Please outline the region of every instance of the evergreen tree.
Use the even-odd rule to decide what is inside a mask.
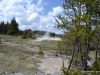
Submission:
[[[18,24],[15,19],[16,18],[13,18],[8,28],[9,29],[7,34],[10,35],[17,35],[19,32]]]
[[[6,24],[3,20],[0,24],[0,34],[7,34],[8,30],[9,23],[8,20]]]
[[[5,22],[4,29],[4,34],[7,34],[8,30],[9,23],[8,20],[6,24]]]
[[[4,21],[2,21],[1,24],[1,34],[5,33],[4,32],[4,26],[5,28],[4,23]]]
[[[24,39],[28,38],[32,38],[32,33],[31,29],[26,29],[28,30],[24,30],[22,38]]]
[[[32,38],[32,31],[30,30],[28,30],[27,38],[28,36],[28,38]]]

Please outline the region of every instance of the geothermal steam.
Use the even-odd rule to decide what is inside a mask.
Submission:
[[[37,41],[48,40],[60,40],[60,38],[58,37],[50,37],[49,33],[45,33],[45,35],[41,37],[39,37],[36,39]]]

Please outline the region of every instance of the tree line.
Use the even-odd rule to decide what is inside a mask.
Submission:
[[[6,23],[3,21],[0,23],[0,34],[4,34],[7,35],[5,34],[10,35],[17,35],[19,32],[18,24],[15,19],[14,17],[9,24],[8,20]]]
[[[0,24],[0,34],[7,34],[8,30],[9,22],[7,20],[7,24],[6,22],[5,24],[3,20]]]
[[[31,29],[26,29],[22,31],[23,30],[20,30],[18,26],[19,26],[19,25],[15,18],[14,18],[10,21],[12,22],[7,22],[9,21],[5,22],[3,20],[0,24],[0,34],[8,35],[12,35],[13,36],[14,35],[15,36],[19,35],[22,36],[23,39],[30,38],[34,38],[35,39],[37,37],[41,37],[45,35],[47,33],[48,33],[50,37],[58,37],[62,35],[56,34],[53,32],[49,32],[40,30],[36,30],[32,31]]]
[[[63,75],[69,75],[72,73],[68,73],[71,69],[72,65],[75,68],[79,67],[81,71],[100,71],[100,54],[99,56],[100,52],[100,42],[99,44],[100,40],[100,0],[64,0],[63,7],[65,11],[64,10],[64,14],[59,15],[56,19],[56,26],[58,29],[62,29],[64,32],[64,37],[62,37],[61,36],[62,40],[58,42],[58,46],[57,50],[60,51],[64,51],[66,55],[67,54],[70,52],[71,56],[68,68],[66,69],[68,70],[63,70],[65,74]],[[94,56],[95,54],[94,61],[94,62],[91,67],[89,66],[88,65],[88,61],[90,60],[89,53],[92,50],[94,50]],[[83,74],[78,74],[76,73],[76,75],[81,75]],[[71,74],[74,75],[75,75],[75,74]]]

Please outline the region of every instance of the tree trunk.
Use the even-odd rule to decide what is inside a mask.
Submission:
[[[96,71],[96,70],[97,58],[98,54],[97,56],[98,51],[99,39],[96,45],[96,48],[95,59],[94,71]]]
[[[88,70],[87,69],[87,64],[88,56],[89,44],[89,37],[86,42],[86,48],[84,53],[85,53],[84,59],[85,57],[84,62],[84,71]]]
[[[72,57],[69,65],[68,67],[68,71],[70,68],[74,57],[75,51],[76,41],[75,39],[74,48],[72,53]]]

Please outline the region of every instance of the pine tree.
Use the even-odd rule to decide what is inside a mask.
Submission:
[[[22,38],[24,39],[28,38],[32,38],[32,33],[31,29],[26,29],[28,30],[24,30]]]
[[[5,25],[4,27],[4,21],[2,21],[1,24],[1,34],[4,34],[4,29]]]
[[[0,34],[7,34],[8,30],[9,23],[8,20],[6,24],[3,20],[0,24]]]
[[[18,24],[15,19],[16,18],[13,18],[8,28],[9,29],[7,33],[9,35],[17,35],[19,32]]]
[[[3,34],[6,35],[8,31],[9,22],[7,20],[7,23],[4,23],[4,30]]]

